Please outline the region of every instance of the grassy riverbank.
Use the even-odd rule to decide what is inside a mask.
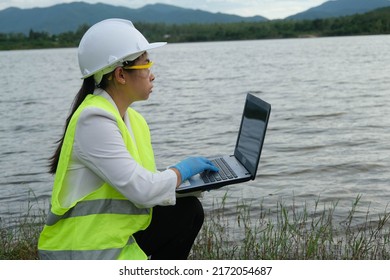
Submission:
[[[294,259],[298,260],[309,259],[337,260],[344,259],[369,260],[378,259],[385,260],[390,259],[390,230],[389,225],[390,213],[385,212],[373,221],[368,219],[368,211],[366,222],[355,225],[355,214],[359,207],[360,195],[352,203],[349,214],[342,223],[335,223],[334,214],[338,206],[334,204],[328,208],[320,207],[316,201],[314,209],[304,209],[300,212],[278,203],[273,210],[262,209],[261,213],[254,219],[251,214],[251,206],[244,203],[237,203],[237,209],[235,218],[227,217],[224,199],[212,211],[206,214],[205,223],[193,248],[190,259],[261,259],[284,260]],[[44,219],[43,213],[42,216],[32,215],[19,219],[13,228],[8,228],[0,219],[0,259],[37,259],[36,245]]]
[[[352,205],[348,215],[342,223],[335,222],[335,214],[338,204],[333,204],[328,208],[320,208],[317,200],[314,209],[304,209],[299,212],[278,203],[272,211],[264,209],[256,219],[251,218],[251,207],[245,204],[237,206],[237,214],[234,226],[225,216],[224,203],[207,218],[194,248],[192,259],[234,259],[307,260],[339,260],[343,259],[354,260],[384,260],[390,259],[390,213],[385,212],[379,215],[374,221],[368,219],[369,209],[364,223],[356,224],[355,222],[361,196],[358,196]],[[233,231],[227,231],[228,228],[235,228],[241,238],[241,242],[233,241]]]
[[[3,221],[0,216],[0,260],[31,260],[38,259],[37,254],[37,243],[41,229],[44,223],[44,215],[40,216],[28,215],[30,216],[23,217],[15,221]],[[9,223],[12,223],[13,227],[8,227]]]

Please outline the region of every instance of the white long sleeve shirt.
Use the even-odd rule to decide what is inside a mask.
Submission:
[[[145,169],[134,160],[127,150],[120,132],[114,117],[104,110],[97,108],[87,108],[80,114],[76,129],[71,161],[65,180],[64,189],[61,203],[65,206],[69,206],[73,202],[95,190],[106,182],[115,188],[136,205],[141,208],[146,208],[158,205],[174,205],[176,202],[176,195],[175,191],[177,182],[177,176],[174,171],[169,169],[162,172],[153,173]],[[94,94],[102,96],[108,100],[117,108],[115,103],[109,95],[104,90],[96,90]],[[131,127],[127,113],[124,117],[126,125],[132,135]]]

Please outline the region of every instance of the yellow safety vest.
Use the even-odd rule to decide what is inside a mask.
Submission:
[[[147,259],[146,255],[137,244],[132,235],[136,232],[147,228],[151,221],[152,209],[141,209],[137,207],[114,188],[106,183],[101,186],[95,191],[76,201],[70,207],[63,207],[60,202],[60,198],[65,195],[63,191],[64,180],[71,158],[77,122],[80,114],[86,107],[96,107],[106,110],[115,117],[125,144],[129,152],[136,161],[145,168],[152,172],[156,171],[153,152],[151,144],[149,127],[143,117],[133,109],[129,108],[128,112],[135,141],[131,137],[125,124],[116,108],[103,97],[89,94],[73,115],[67,129],[62,148],[55,178],[51,202],[51,209],[45,226],[40,236],[38,244],[38,252],[41,259]]]

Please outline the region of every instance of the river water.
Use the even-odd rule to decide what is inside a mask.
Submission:
[[[252,206],[252,215],[258,215],[261,208],[275,210],[280,200],[288,207],[309,209],[316,203],[323,205],[338,203],[334,216],[341,221],[346,218],[356,197],[361,195],[360,210],[355,214],[363,220],[368,213],[372,220],[385,211],[390,199],[390,54],[390,36],[367,36],[363,37],[346,37],[172,44],[151,52],[151,57],[155,62],[153,70],[156,77],[154,90],[149,101],[133,104],[144,116],[150,125],[157,164],[160,169],[191,155],[212,155],[225,154],[233,151],[246,93],[250,92],[272,104],[272,112],[256,180],[205,193],[202,200],[207,212],[226,195],[226,210],[228,215],[235,216],[237,204],[245,203]],[[81,84],[75,48],[0,52],[0,148],[0,217],[3,222],[35,210],[48,209],[53,178],[47,171],[47,160],[53,152],[54,144],[59,138],[72,101]]]

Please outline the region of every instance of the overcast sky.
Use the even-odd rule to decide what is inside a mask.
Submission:
[[[106,3],[111,5],[122,6],[133,8],[137,8],[147,5],[145,4],[164,3],[186,8],[199,9],[214,12],[219,12],[244,16],[249,16],[260,15],[270,19],[286,18],[286,17],[319,5],[327,1],[328,0],[159,0],[155,1],[151,0],[84,0],[77,0],[80,1],[91,3]],[[0,5],[0,10],[10,7],[26,8],[41,7],[46,7],[61,3],[75,2],[76,0],[1,0]]]

